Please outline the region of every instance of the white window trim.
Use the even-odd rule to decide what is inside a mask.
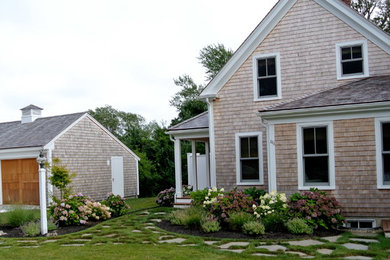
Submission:
[[[245,133],[236,133],[235,137],[236,167],[236,181],[237,185],[262,185],[264,184],[263,175],[263,165],[262,161],[263,159],[263,155],[262,132],[249,132]],[[258,140],[258,144],[259,170],[259,181],[251,181],[245,182],[241,181],[241,177],[240,156],[240,138],[243,137],[254,137],[252,136],[257,136]]]
[[[317,188],[320,190],[335,190],[335,177],[334,144],[333,125],[333,121],[329,121],[327,122],[323,122],[313,123],[315,122],[307,123],[301,123],[296,125],[297,143],[297,155],[298,177],[298,190],[308,190],[311,188]],[[312,127],[321,127],[326,125],[327,129],[328,148],[329,168],[329,185],[320,185],[314,186],[316,185],[306,186],[304,185],[303,156],[303,139],[302,141],[303,133],[303,128]]]
[[[350,79],[368,77],[369,75],[369,68],[367,42],[367,40],[358,40],[356,41],[344,42],[336,44],[336,57],[337,79],[339,80]],[[363,74],[349,75],[344,76],[342,75],[341,56],[341,48],[346,47],[354,46],[355,45],[361,45],[362,47],[363,69]]]
[[[384,122],[390,122],[390,117],[382,117],[378,118],[375,118],[375,130],[376,150],[376,161],[377,181],[377,188],[380,189],[390,189],[390,185],[386,184],[386,186],[383,182],[383,170],[382,149],[382,129],[381,124]]]
[[[281,76],[280,55],[280,53],[270,53],[268,54],[262,54],[254,55],[252,59],[253,80],[254,100],[255,101],[276,100],[281,99],[282,97]],[[257,77],[257,60],[260,59],[264,59],[267,58],[275,58],[276,65],[277,87],[277,94],[276,96],[264,97],[259,97],[259,91]]]

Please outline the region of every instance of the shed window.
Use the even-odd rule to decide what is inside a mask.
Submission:
[[[363,65],[362,46],[360,45],[356,46],[345,47],[341,48],[341,52],[342,74],[344,75],[357,74],[361,74],[364,72],[363,69]]]
[[[390,183],[390,122],[385,122],[387,123],[382,123],[382,153],[383,173],[383,180],[385,185],[389,185]]]
[[[257,101],[277,99],[281,99],[281,76],[280,61],[280,57],[279,53],[273,53],[269,54],[265,54],[257,55],[253,57],[253,73],[254,95],[254,100]]]

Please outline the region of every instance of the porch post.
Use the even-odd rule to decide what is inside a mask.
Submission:
[[[182,197],[182,172],[181,153],[181,148],[180,139],[175,139],[174,142],[174,149],[175,169],[175,176],[176,194],[176,198],[178,197]]]
[[[210,155],[209,146],[209,142],[205,142],[205,146],[206,162],[206,170],[207,182],[207,186],[211,187],[211,183],[210,166]]]
[[[198,183],[197,166],[197,161],[196,146],[196,142],[194,139],[192,142],[192,171],[194,178],[194,190],[198,190]]]

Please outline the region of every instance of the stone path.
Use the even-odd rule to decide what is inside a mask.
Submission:
[[[376,239],[377,233],[373,235],[369,233],[365,234],[355,233],[348,239],[341,235],[317,238],[319,239],[285,240],[278,242],[263,240],[251,240],[233,241],[209,238],[201,238],[193,239],[187,236],[183,236],[179,234],[172,234],[160,229],[156,226],[165,216],[167,212],[155,212],[151,211],[143,211],[133,215],[144,219],[144,222],[123,219],[122,221],[108,222],[96,228],[92,228],[83,233],[69,237],[52,237],[45,239],[22,239],[10,242],[0,237],[0,251],[15,247],[30,248],[44,247],[48,244],[56,244],[62,247],[82,247],[86,245],[103,245],[107,243],[114,245],[122,245],[128,243],[132,243],[149,244],[157,246],[160,244],[171,244],[172,246],[191,247],[195,247],[201,245],[212,248],[214,250],[231,253],[264,257],[272,257],[295,258],[312,258],[316,257],[323,258],[327,257],[340,259],[340,246],[344,247],[344,250],[351,250],[344,259],[358,259],[367,260],[372,259],[376,256],[370,256],[364,255],[370,250],[370,246],[380,242]],[[390,249],[383,250],[390,252]]]

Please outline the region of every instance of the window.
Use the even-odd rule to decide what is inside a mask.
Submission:
[[[333,140],[333,128],[332,123],[324,123],[326,124],[312,125],[303,124],[297,126],[298,154],[298,163],[299,183],[300,189],[306,189],[313,187],[332,189],[334,188],[334,173]]]
[[[279,54],[275,53],[277,54],[261,55],[254,56],[253,61],[254,89],[255,101],[269,99],[281,99],[281,86],[280,67]]]
[[[242,184],[246,185],[253,184],[262,184],[262,168],[261,164],[262,152],[262,133],[240,133],[236,135],[236,162],[237,184]]]
[[[390,188],[390,118],[385,118],[381,119],[376,119],[375,125],[377,150],[376,154],[377,158],[377,176],[378,188]]]
[[[369,75],[368,70],[367,45],[366,41],[354,41],[356,42],[341,43],[336,45],[337,65],[337,69],[338,79],[345,79],[352,78],[365,77]]]

